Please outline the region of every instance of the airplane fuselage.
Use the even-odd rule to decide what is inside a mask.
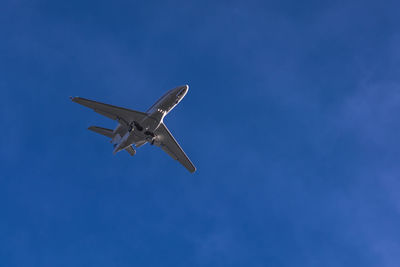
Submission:
[[[120,121],[118,126],[114,130],[115,135],[111,142],[114,144],[114,149],[113,153],[116,153],[124,149],[133,144],[138,147],[148,142],[152,144],[158,141],[154,134],[155,131],[163,121],[164,117],[182,100],[188,91],[188,85],[180,86],[168,91],[154,104],[146,112],[147,116],[140,121],[136,121],[130,122]]]
[[[87,128],[89,130],[110,138],[114,146],[113,154],[123,150],[127,151],[132,156],[136,155],[135,145],[136,148],[148,143],[158,147],[173,159],[178,161],[183,166],[191,173],[195,172],[196,168],[174,137],[165,124],[163,120],[166,115],[184,98],[188,91],[188,85],[180,86],[168,91],[153,105],[145,112],[135,110],[103,103],[80,97],[71,97],[72,101],[81,105],[89,108],[101,115],[118,122],[117,127],[113,130],[98,126],[91,126]]]

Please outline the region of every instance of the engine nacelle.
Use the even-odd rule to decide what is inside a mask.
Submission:
[[[121,137],[121,135],[120,134],[116,134],[112,139],[111,142],[112,144],[116,144],[120,143]]]
[[[114,129],[113,133],[115,134],[119,134],[122,135],[123,130],[124,132],[125,126],[121,125],[123,124],[118,124],[118,126]]]
[[[115,154],[121,150],[125,148],[129,145],[130,145],[129,141],[128,140],[130,136],[130,133],[128,132],[121,138],[120,139],[118,143],[116,143],[115,148],[113,152]]]

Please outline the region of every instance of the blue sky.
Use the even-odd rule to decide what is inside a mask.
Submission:
[[[2,137],[0,141],[0,266],[368,266],[395,267],[400,261],[399,137],[400,133],[400,31],[399,4],[395,1],[78,1],[6,0],[1,3],[0,28],[0,73]],[[112,147],[105,138],[85,130],[90,124],[113,128],[116,123],[70,101],[68,96],[79,96],[144,111],[167,90],[187,82],[190,87],[187,97],[166,117],[165,122],[199,170],[193,176],[158,149],[148,146],[141,147],[134,158],[123,152],[112,156]]]

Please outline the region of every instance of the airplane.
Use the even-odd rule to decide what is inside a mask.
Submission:
[[[115,154],[120,151],[125,150],[133,157],[137,151],[133,148],[133,144],[137,149],[147,143],[159,147],[174,159],[178,161],[191,173],[195,172],[196,168],[185,153],[166,126],[163,120],[166,115],[184,98],[188,91],[189,85],[183,85],[168,91],[145,112],[142,112],[115,106],[79,97],[71,97],[72,101],[87,107],[102,115],[118,122],[117,126],[114,130],[91,125],[88,129],[92,131],[110,138],[114,148],[113,153]]]

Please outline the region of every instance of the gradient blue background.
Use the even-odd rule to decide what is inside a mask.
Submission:
[[[0,266],[319,266],[370,266],[397,267],[400,263],[400,153],[400,21],[398,1],[49,1],[7,0],[0,3],[0,126]],[[190,86],[188,95],[166,118],[166,123],[199,170],[193,175],[158,149],[148,146],[140,148],[134,159],[124,152],[114,155],[107,139],[86,130],[91,124],[114,128],[116,123],[70,101],[68,96],[79,96],[144,111],[167,90],[186,83]]]

